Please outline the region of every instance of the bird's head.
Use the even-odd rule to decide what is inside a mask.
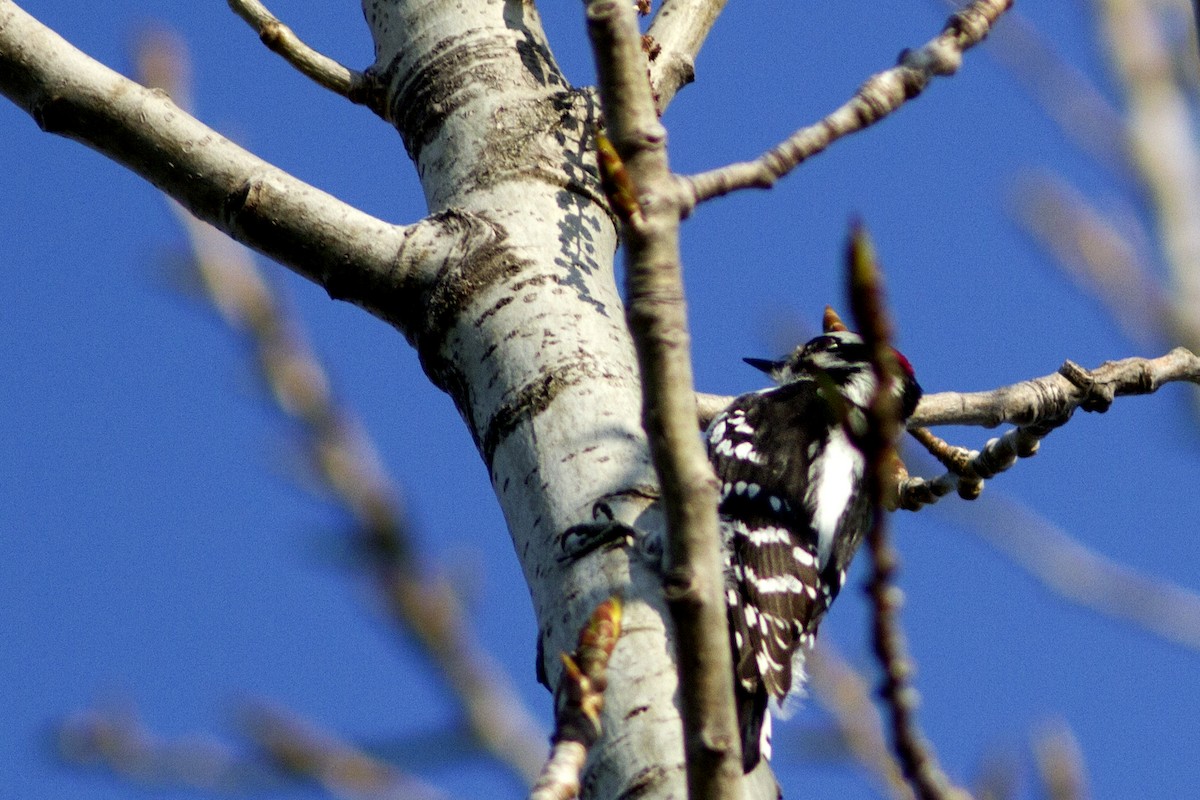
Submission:
[[[816,379],[822,374],[834,384],[847,400],[857,406],[864,407],[870,402],[875,390],[875,378],[868,347],[859,335],[849,331],[839,330],[823,334],[798,347],[784,359],[774,360],[751,358],[744,359],[747,363],[764,372],[779,384],[784,385],[800,380]],[[893,386],[904,419],[912,414],[921,395],[921,388],[917,382],[911,364],[903,354],[893,349],[898,370]]]

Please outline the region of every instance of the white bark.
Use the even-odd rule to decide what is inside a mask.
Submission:
[[[648,505],[655,481],[639,417],[641,398],[636,362],[611,268],[618,238],[596,179],[593,141],[595,102],[590,92],[570,88],[553,61],[532,3],[494,1],[465,4],[368,0],[363,6],[376,41],[375,76],[383,88],[385,113],[401,133],[416,164],[431,211],[468,215],[483,232],[461,262],[444,262],[412,277],[408,329],[430,377],[452,396],[479,445],[528,581],[541,631],[545,668],[553,686],[560,670],[557,653],[571,650],[580,628],[595,605],[617,590],[626,594],[626,625],[610,665],[602,741],[593,751],[583,790],[591,797],[613,797],[636,789],[654,796],[683,795],[678,715],[674,707],[675,673],[667,652],[658,579],[622,550],[594,553],[577,564],[560,564],[559,536],[570,526],[593,521],[596,501],[604,499],[623,522],[633,523]]]

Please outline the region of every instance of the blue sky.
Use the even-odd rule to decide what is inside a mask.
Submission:
[[[162,199],[147,184],[78,144],[46,135],[6,101],[0,103],[0,363],[6,443],[0,450],[0,758],[12,796],[25,799],[143,797],[135,782],[57,762],[46,742],[56,722],[95,703],[132,701],[160,734],[230,736],[237,703],[247,696],[279,702],[346,738],[393,751],[457,724],[430,667],[391,635],[367,583],[343,558],[345,518],[298,486],[295,432],[265,402],[244,347],[172,276],[186,242]],[[1108,359],[1167,351],[1124,338],[1101,304],[1063,275],[1011,220],[1007,210],[1022,170],[1052,168],[1103,205],[1147,211],[1117,174],[1074,150],[985,48],[968,54],[962,69],[875,129],[834,145],[768,193],[746,193],[707,204],[685,224],[683,242],[699,387],[728,395],[757,387],[758,375],[740,357],[781,353],[828,302],[844,307],[838,266],[848,218],[859,214],[869,226],[887,272],[900,342],[927,391],[984,389],[1053,372],[1066,357],[1090,367]],[[969,783],[987,760],[1012,751],[1029,798],[1028,732],[1048,719],[1065,719],[1082,745],[1097,798],[1191,796],[1200,755],[1200,655],[1060,599],[943,512],[928,511],[895,519],[908,601],[904,614],[924,699],[922,719],[952,775]],[[424,547],[464,583],[479,636],[516,679],[528,704],[547,721],[551,699],[533,680],[534,625],[525,588],[482,464],[449,400],[430,387],[405,341],[383,323],[268,264],[308,326],[334,377],[338,395],[357,409],[407,496]],[[397,135],[371,114],[313,86],[268,52],[222,2],[160,4],[105,0],[86,4],[25,0],[20,5],[94,57],[129,75],[131,41],[150,22],[173,25],[192,47],[197,116],[282,168],[384,219],[406,223],[422,216],[421,193]],[[825,0],[798,5],[783,18],[765,4],[731,3],[698,62],[699,82],[683,91],[667,115],[673,167],[686,173],[752,156],[841,103],[865,77],[938,32],[946,12],[933,2]],[[1038,456],[989,484],[1112,559],[1200,592],[1200,443],[1185,389],[1174,385],[1151,397],[1120,400],[1105,416],[1082,415],[1047,440]],[[811,706],[779,730],[777,770],[790,796],[872,797],[856,772],[800,754],[797,742],[825,718]],[[314,46],[355,67],[367,64],[372,47],[357,5],[276,1],[271,7]],[[1022,11],[1114,100],[1082,0],[1023,7]],[[459,796],[520,797],[520,787],[485,761],[444,758],[416,765],[419,775]],[[572,81],[587,82],[591,71],[579,3],[543,4],[552,44]],[[869,669],[865,607],[849,589],[822,630],[855,662]],[[955,428],[954,441],[978,447],[991,433]],[[152,796],[197,796],[153,787]]]

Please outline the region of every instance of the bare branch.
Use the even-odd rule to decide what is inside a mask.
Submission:
[[[919,94],[934,77],[954,74],[961,64],[963,53],[983,40],[995,22],[1012,4],[1013,0],[975,0],[971,4],[952,15],[941,34],[920,48],[903,52],[896,67],[870,77],[848,102],[818,123],[796,131],[787,140],[754,161],[733,164],[683,179],[689,187],[693,205],[740,189],[753,188],[768,188],[808,158],[824,150],[834,141],[876,123]]]
[[[300,323],[278,299],[267,280],[244,249],[238,247],[218,231],[171,204],[187,234],[204,290],[227,324],[247,338],[254,349],[264,379],[280,411],[300,423],[317,472],[325,488],[355,522],[357,544],[373,568],[392,620],[416,638],[438,668],[464,711],[476,741],[528,782],[536,775],[544,737],[500,667],[476,644],[455,589],[444,574],[417,558],[408,521],[399,499],[401,493],[386,474],[375,448],[352,413],[335,402],[328,373],[304,337]],[[138,51],[139,72],[173,96],[188,95],[183,45],[160,38]]]
[[[1057,373],[988,391],[969,393],[946,392],[925,396],[908,423],[910,427],[944,425],[977,425],[990,428],[1005,423],[1028,426],[1068,416],[1079,406],[1088,411],[1104,411],[1117,396],[1151,394],[1165,384],[1180,381],[1200,383],[1200,358],[1184,348],[1176,348],[1165,355],[1154,359],[1134,358],[1106,362],[1094,370],[1086,370],[1067,360]]]
[[[473,735],[481,745],[528,782],[538,773],[544,736],[493,658],[481,650],[468,624],[458,594],[444,573],[416,557],[399,493],[383,469],[380,457],[352,414],[335,403],[325,369],[301,335],[298,323],[286,312],[255,265],[216,231],[183,213],[180,221],[188,228],[200,274],[212,301],[230,326],[244,333],[254,346],[261,369],[281,412],[299,421],[323,485],[354,520],[358,547],[368,556],[392,619],[406,632],[415,637],[453,691],[466,716]]]
[[[689,796],[694,800],[741,797],[742,764],[733,698],[732,664],[723,591],[724,580],[719,548],[716,480],[695,429],[696,411],[678,241],[680,213],[665,150],[665,132],[657,116],[646,75],[646,64],[632,7],[624,0],[591,0],[587,4],[588,29],[596,59],[600,93],[608,134],[636,189],[641,213],[624,215],[622,230],[627,255],[628,319],[637,352],[643,387],[643,422],[662,489],[668,534],[665,550],[665,595],[675,627],[675,651],[679,674]]]
[[[372,217],[299,180],[242,149],[187,114],[163,94],[134,83],[82,53],[8,0],[0,0],[0,91],[34,118],[42,129],[78,140],[140,175],[185,206],[192,214],[325,288],[335,298],[349,300],[398,325],[397,294],[404,278],[439,259],[471,251],[470,243],[489,230],[465,215],[446,213],[411,226],[396,226]]]
[[[1012,11],[991,38],[990,52],[1028,91],[1044,113],[1070,140],[1102,164],[1126,178],[1131,177],[1128,143],[1121,115],[1082,70],[1065,60],[1053,41],[1039,32],[1019,11]]]
[[[851,305],[856,325],[870,353],[877,388],[867,410],[866,429],[854,441],[865,457],[864,483],[871,510],[870,524],[865,539],[872,563],[867,588],[873,609],[872,641],[884,675],[880,693],[889,711],[893,746],[906,779],[920,800],[965,800],[970,795],[950,782],[916,719],[919,695],[911,679],[915,668],[907,650],[898,614],[904,597],[894,582],[899,560],[888,536],[883,503],[887,481],[895,459],[894,442],[901,428],[898,400],[890,389],[898,370],[895,351],[890,346],[892,326],[883,302],[882,280],[869,239],[861,226],[852,231],[847,257]]]
[[[1092,372],[1067,360],[1058,374],[983,393],[952,395],[959,400],[959,410],[965,411],[975,405],[991,406],[988,419],[975,416],[959,421],[940,420],[931,424],[999,424],[990,421],[1015,422],[1019,425],[987,443],[980,452],[949,445],[924,428],[914,425],[909,431],[948,471],[938,479],[902,476],[898,489],[898,507],[914,510],[933,503],[955,489],[963,499],[973,500],[979,497],[985,480],[1012,467],[1019,458],[1026,458],[1038,453],[1041,439],[1068,421],[1077,407],[1100,412],[1107,410],[1116,395],[1151,393],[1163,383],[1173,380],[1200,382],[1200,360],[1181,347],[1166,356],[1152,360],[1138,358],[1108,363]],[[926,409],[923,402],[914,418]],[[967,413],[979,414],[977,406]]]
[[[1076,408],[1103,413],[1117,396],[1151,394],[1166,383],[1184,381],[1200,384],[1200,358],[1183,348],[1178,348],[1157,359],[1133,358],[1109,362],[1090,372],[1067,360],[1058,373],[985,392],[967,393],[946,392],[924,396],[907,424],[911,432],[948,470],[935,480],[900,475],[898,507],[915,510],[955,491],[966,500],[978,498],[985,480],[1013,466],[1017,459],[1036,454],[1041,438],[1068,421]],[[1018,427],[988,441],[980,452],[952,446],[922,428],[931,425],[974,425],[992,427],[1011,422]],[[700,424],[702,428],[733,399],[715,395],[697,394]]]
[[[727,0],[663,0],[647,32],[658,52],[650,59],[650,80],[656,108],[661,115],[681,87],[695,80],[695,58]]]
[[[317,781],[332,795],[354,800],[401,800],[443,800],[445,796],[431,786],[326,733],[291,712],[259,703],[247,708],[244,715],[247,733],[264,750],[265,758],[237,751],[208,737],[187,736],[169,740],[149,730],[133,708],[93,709],[73,715],[58,731],[58,745],[65,758],[74,762],[100,765],[127,779],[154,786],[262,793],[283,783],[285,778]]]
[[[126,779],[154,786],[184,786],[209,791],[263,788],[279,782],[279,777],[264,764],[256,762],[221,742],[209,737],[192,736],[170,741],[150,731],[134,707],[123,704],[74,712],[56,730],[56,743],[60,756],[68,762],[102,767]]]
[[[556,694],[556,727],[552,740],[552,752],[530,792],[530,800],[569,800],[579,795],[581,774],[589,750],[602,733],[600,713],[603,709],[609,659],[620,635],[622,604],[619,597],[613,596],[598,606],[580,633],[578,646],[574,654],[562,653],[563,669]]]
[[[309,47],[296,35],[292,29],[277,18],[258,0],[228,0],[230,8],[256,31],[264,45],[282,57],[299,71],[320,85],[354,102],[365,104],[367,93],[363,88],[369,83],[363,73],[349,68]]]

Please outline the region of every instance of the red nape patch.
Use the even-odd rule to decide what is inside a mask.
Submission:
[[[909,360],[899,351],[893,348],[894,353],[898,363],[908,378],[915,378],[915,372]]]

